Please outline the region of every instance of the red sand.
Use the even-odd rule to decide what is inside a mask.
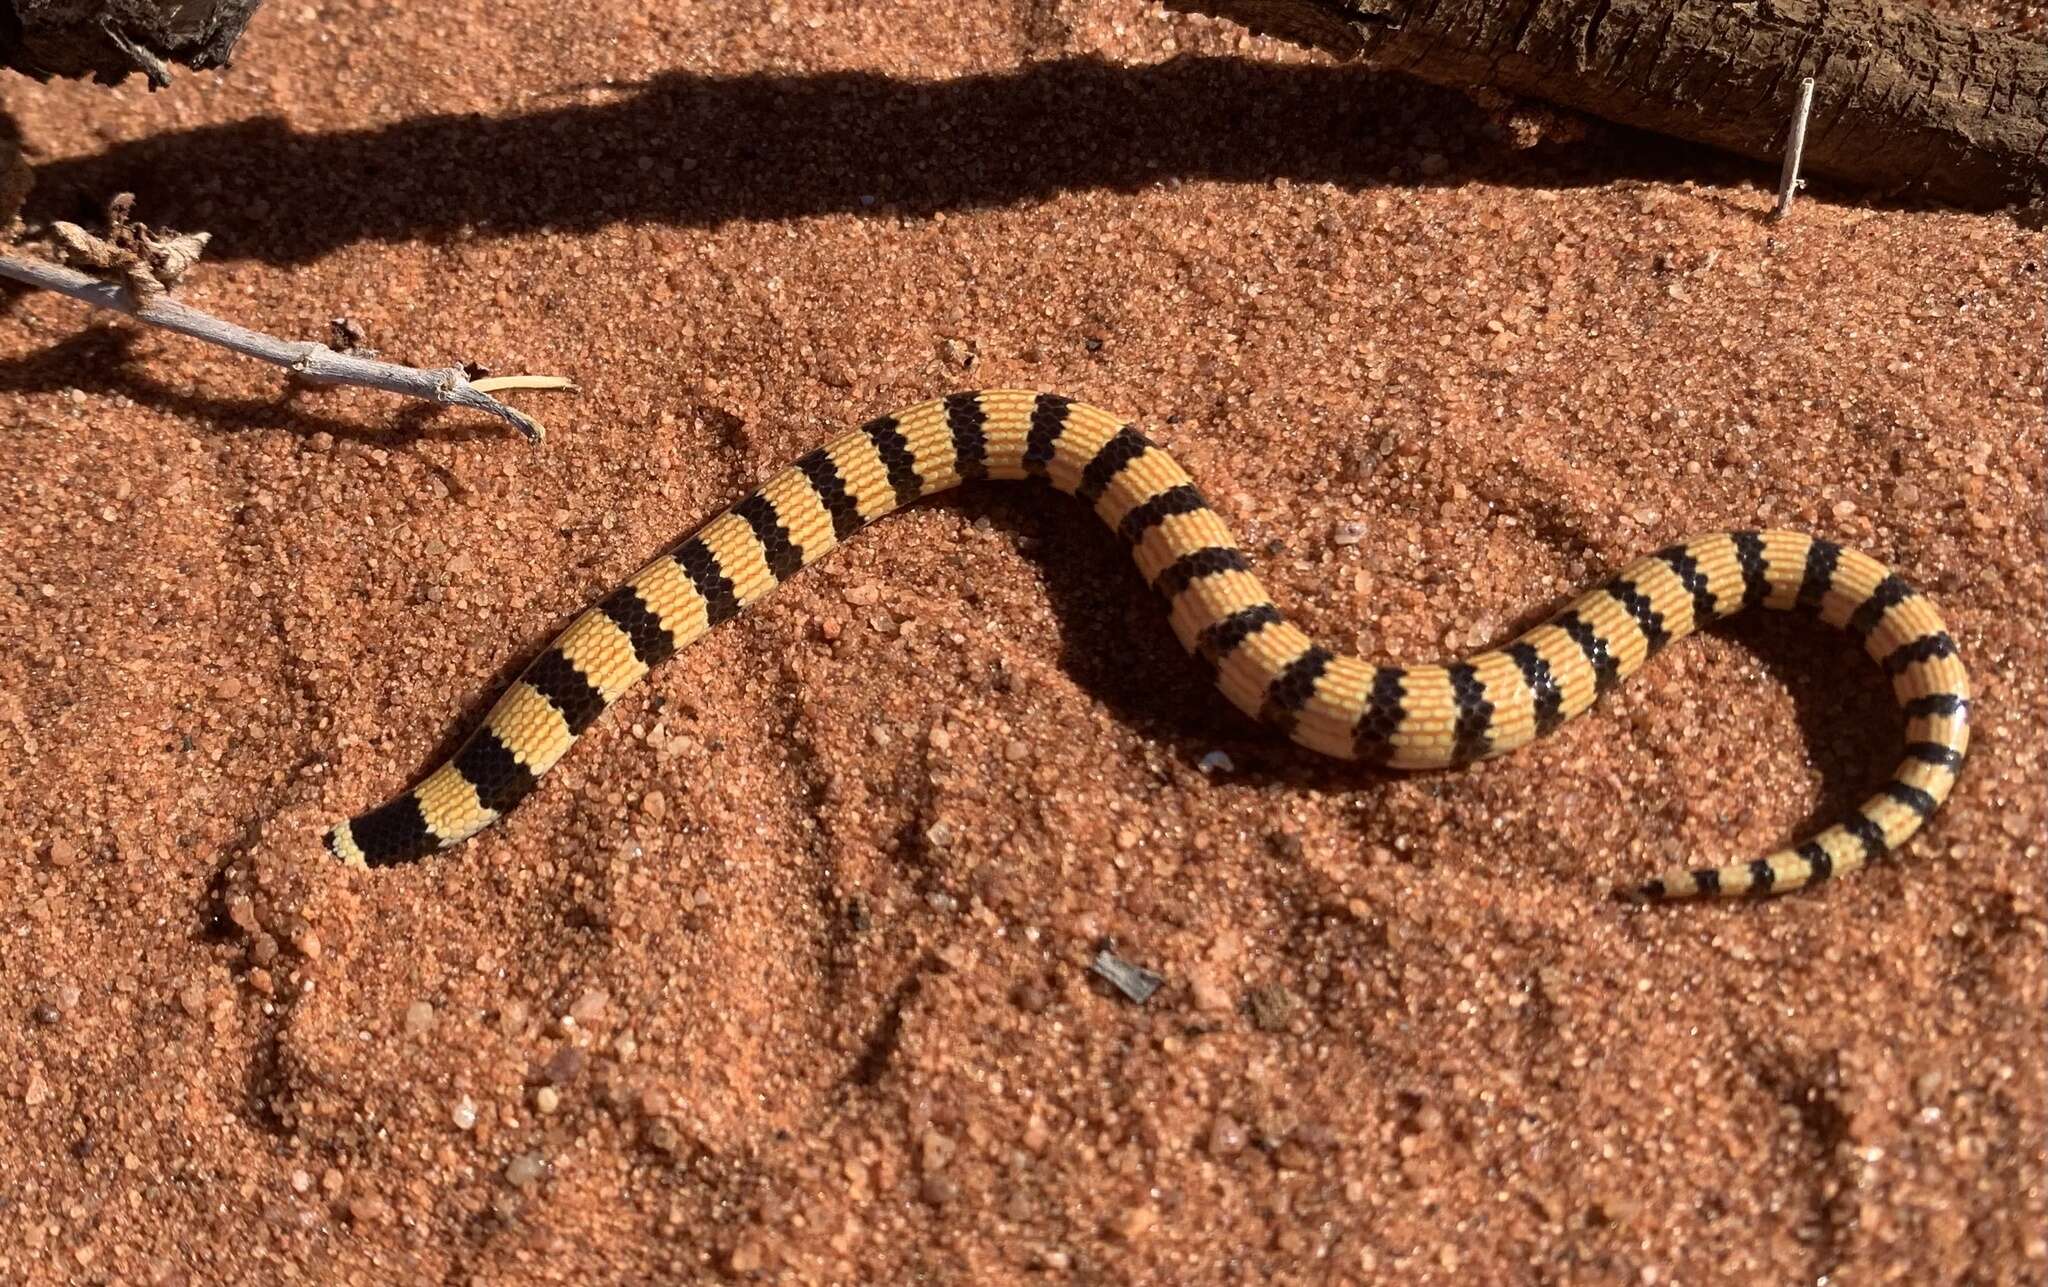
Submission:
[[[271,372],[44,297],[14,297],[1,324],[0,873],[14,911],[0,956],[0,1280],[37,1282],[630,1281],[713,1273],[802,1281],[2032,1282],[2046,1273],[2043,840],[2043,241],[2010,218],[1876,208],[1823,189],[1773,226],[1766,169],[1615,132],[1515,153],[1466,101],[1134,5],[689,7],[315,6],[276,2],[261,13],[233,71],[162,92],[7,84],[41,179],[31,214],[70,218],[131,187],[144,220],[217,234],[184,297],[253,326],[312,337],[344,313],[395,357],[573,374],[582,397],[525,400],[554,430],[546,445],[362,392],[284,393]],[[1752,857],[1854,800],[1889,767],[1900,726],[1875,669],[1810,622],[1750,622],[1686,643],[1546,744],[1461,772],[1398,778],[1314,762],[1238,718],[1183,657],[1121,552],[1075,505],[991,487],[899,516],[656,674],[506,824],[437,861],[370,875],[325,858],[318,829],[403,787],[570,613],[763,475],[846,424],[953,387],[1045,386],[1127,411],[1175,450],[1236,527],[1288,609],[1335,644],[1420,660],[1499,638],[1625,558],[1700,528],[1798,524],[1870,550],[1939,596],[1981,691],[1974,758],[1952,803],[1896,863],[1769,904],[1636,909],[1605,894],[1670,862]],[[1103,939],[1168,982],[1139,1007],[1085,969]]]

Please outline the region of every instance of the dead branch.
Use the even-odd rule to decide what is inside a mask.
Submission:
[[[1169,6],[1229,18],[1251,28],[1455,89],[1484,87],[1772,162],[1784,154],[1789,106],[1803,77],[1813,77],[1817,88],[1803,162],[1808,171],[1887,192],[1916,192],[1965,207],[1988,208],[2040,199],[2048,186],[2048,46],[1971,25],[1901,0],[1359,0],[1168,0]]]
[[[94,306],[120,312],[149,325],[172,331],[273,364],[309,380],[371,388],[445,405],[471,408],[507,421],[533,442],[541,441],[545,430],[537,421],[491,396],[484,387],[574,389],[572,382],[560,377],[507,376],[479,382],[460,367],[416,368],[332,349],[321,343],[284,341],[218,318],[163,295],[141,299],[129,286],[104,281],[47,261],[0,252],[0,275],[34,287],[54,291]]]

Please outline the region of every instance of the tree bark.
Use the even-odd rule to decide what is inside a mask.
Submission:
[[[116,84],[131,73],[142,72],[154,89],[170,84],[169,65],[175,63],[197,70],[226,65],[235,44],[261,0],[0,0],[0,64],[40,79],[90,77],[104,84]]]
[[[1228,18],[1260,31],[1445,86],[1492,89],[1765,160],[1779,159],[1801,78],[1812,75],[1818,84],[1804,153],[1806,171],[1891,193],[1918,193],[1967,208],[1989,208],[2041,199],[2048,190],[2048,46],[1976,28],[1896,0],[1290,0],[1167,0],[1171,6]]]

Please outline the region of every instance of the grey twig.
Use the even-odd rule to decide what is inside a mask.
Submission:
[[[1796,190],[1804,184],[1799,174],[1804,149],[1806,132],[1815,89],[1814,77],[1804,77],[1801,82],[1792,120],[1784,158],[1779,191],[1773,214],[1773,219],[1783,219],[1788,215],[1792,207]]]
[[[149,325],[180,333],[284,368],[306,379],[378,389],[441,404],[475,409],[506,421],[535,443],[544,437],[544,429],[537,421],[493,397],[478,383],[497,388],[519,387],[573,389],[573,383],[560,377],[499,377],[483,382],[473,381],[461,367],[417,368],[337,351],[319,343],[284,341],[215,317],[165,296],[138,301],[129,289],[47,261],[0,253],[0,275],[35,287],[55,291],[98,307],[119,311]]]

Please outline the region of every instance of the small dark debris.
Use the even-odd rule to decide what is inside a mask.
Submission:
[[[340,353],[351,354],[366,357],[373,356],[375,351],[366,348],[367,330],[352,317],[339,316],[329,319],[329,347]]]
[[[1299,1002],[1284,985],[1276,984],[1251,991],[1246,1000],[1254,1026],[1263,1031],[1276,1033],[1288,1030]]]
[[[61,1021],[62,1014],[54,1005],[44,1002],[35,1006],[32,1011],[32,1015],[35,1021],[44,1026],[53,1026]]]
[[[1165,982],[1160,975],[1118,957],[1110,948],[1099,949],[1090,969],[1104,979],[1134,1003],[1143,1005]]]
[[[1028,979],[1016,985],[1010,995],[1012,1003],[1021,1010],[1034,1015],[1043,1013],[1050,1005],[1052,1000],[1050,992],[1040,980]]]
[[[1098,337],[1088,337],[1084,342],[1084,346],[1087,351],[1091,353],[1099,352],[1104,346],[1104,341]]]
[[[546,1081],[557,1086],[565,1085],[575,1080],[583,1071],[587,1063],[587,1057],[584,1051],[574,1046],[564,1045],[548,1060],[543,1074]]]
[[[848,923],[854,933],[864,933],[872,926],[872,920],[862,900],[855,897],[847,902],[845,912]]]
[[[682,1138],[675,1128],[666,1120],[656,1119],[648,1122],[643,1131],[643,1137],[648,1146],[663,1154],[673,1157],[679,1154],[683,1148]]]
[[[1269,846],[1276,855],[1292,861],[1298,861],[1303,858],[1305,850],[1301,839],[1292,832],[1277,829],[1268,833],[1266,838]]]
[[[1287,1171],[1307,1171],[1315,1166],[1315,1157],[1306,1147],[1291,1136],[1278,1141],[1269,1152],[1275,1166]]]

